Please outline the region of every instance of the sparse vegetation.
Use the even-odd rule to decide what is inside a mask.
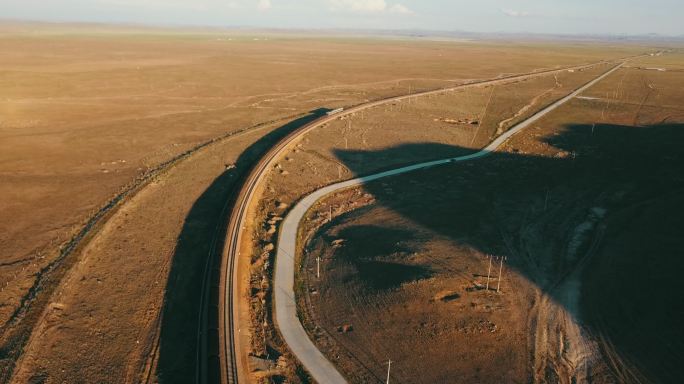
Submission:
[[[259,40],[245,32],[201,31],[104,26],[91,31],[82,26],[0,24],[0,244],[0,382],[192,382],[196,374],[200,300],[216,264],[230,201],[248,170],[278,139],[326,111],[388,97],[507,75],[576,66],[638,54],[644,47],[628,45],[474,42],[270,35]],[[557,180],[581,176],[573,163],[587,168],[609,159],[611,167],[597,169],[625,178],[604,180],[606,189],[636,200],[649,197],[665,214],[660,194],[634,194],[640,185],[617,163],[610,143],[633,145],[638,139],[654,154],[684,119],[681,108],[682,55],[677,51],[637,60],[507,147],[505,156],[475,165],[454,165],[343,192],[321,203],[300,229],[301,249],[297,291],[302,322],[323,351],[354,381],[369,382],[382,378],[384,359],[396,352],[396,381],[444,382],[453,375],[480,382],[550,380],[570,375],[541,344],[576,352],[573,342],[590,340],[591,355],[603,358],[591,373],[593,381],[639,377],[663,381],[677,377],[680,354],[663,357],[648,338],[682,338],[674,323],[659,317],[665,307],[653,300],[654,315],[639,325],[639,307],[650,301],[624,280],[638,275],[638,264],[614,260],[615,252],[638,258],[641,253],[624,249],[624,234],[647,230],[615,215],[605,195],[576,192],[577,186]],[[606,70],[607,63],[591,67],[387,104],[332,122],[305,135],[271,171],[245,231],[239,279],[244,286],[240,317],[247,340],[249,377],[260,383],[306,383],[312,380],[288,350],[274,326],[272,279],[277,232],[288,210],[306,193],[336,181],[404,164],[472,152],[539,109]],[[617,308],[627,313],[628,326],[602,314],[588,320],[602,339],[567,325],[567,339],[551,339],[551,326],[581,318],[557,315],[570,310],[545,290],[545,283],[564,274],[568,265],[549,250],[562,250],[572,229],[573,254],[595,253],[583,278],[593,291],[606,283],[609,288],[579,309]],[[517,254],[508,266],[503,295],[482,290],[482,253]],[[670,151],[655,165],[674,184],[681,182],[678,153]],[[660,132],[622,142],[617,124]],[[321,255],[325,279],[314,279],[315,255]],[[619,338],[635,326],[643,336],[631,343]],[[607,284],[601,277],[618,267],[625,274]],[[605,249],[592,245],[596,232],[605,230]],[[578,125],[580,134],[563,134],[562,125]],[[493,359],[499,362],[498,370],[486,369]],[[606,207],[605,218],[590,209]],[[547,164],[563,164],[557,174]],[[617,226],[626,226],[625,232],[610,232]],[[679,252],[675,245],[661,255]],[[633,301],[618,296],[625,290]],[[657,260],[664,270],[670,261]]]
[[[319,204],[355,207],[338,215],[332,225],[314,220],[322,214],[314,212],[304,225],[309,228],[302,240],[307,246],[300,279],[309,283],[300,307],[308,309],[317,327],[308,326],[314,340],[353,382],[374,382],[382,379],[387,359],[391,357],[397,382],[444,382],[455,375],[467,382],[533,381],[538,382],[671,382],[680,372],[681,354],[662,348],[656,340],[681,340],[681,330],[668,314],[682,309],[657,291],[675,280],[675,272],[663,274],[664,266],[678,264],[674,257],[683,247],[666,224],[682,213],[677,193],[684,178],[667,176],[681,173],[684,162],[678,151],[682,125],[662,122],[684,120],[683,112],[670,104],[682,97],[678,85],[683,79],[668,72],[642,72],[626,67],[586,93],[591,96],[606,95],[602,100],[577,99],[512,139],[501,153],[475,162],[445,166],[377,182],[332,196]],[[349,260],[349,255],[390,264],[410,265],[431,270],[430,275],[388,286],[370,282],[357,263]],[[487,294],[482,277],[487,275],[486,254],[508,255],[503,282],[503,294]],[[660,217],[650,230],[632,215],[649,216],[652,208]],[[315,256],[324,260],[325,279],[316,279],[313,272]],[[342,322],[354,325],[354,333],[335,332]],[[383,268],[370,277],[381,282],[391,269]],[[344,239],[345,247],[331,247],[330,238]],[[443,356],[458,356],[445,365]],[[643,268],[661,271],[642,275]],[[357,198],[363,195],[373,196],[365,202]],[[382,158],[382,152],[367,155]]]

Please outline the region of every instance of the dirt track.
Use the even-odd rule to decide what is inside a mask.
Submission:
[[[231,136],[231,140],[218,141],[200,153],[150,178],[151,184],[133,197],[103,226],[98,237],[83,251],[86,257],[69,272],[62,287],[52,299],[53,303],[46,311],[38,329],[33,333],[39,337],[30,341],[15,378],[19,382],[33,375],[39,375],[42,369],[48,370],[54,379],[56,370],[40,356],[58,353],[63,356],[59,365],[68,366],[69,370],[61,370],[63,377],[88,377],[99,380],[136,381],[145,362],[137,359],[147,359],[161,323],[161,303],[156,297],[164,297],[165,285],[161,284],[169,273],[174,284],[170,254],[177,253],[182,247],[167,248],[167,244],[175,244],[175,233],[179,233],[183,223],[182,218],[188,216],[187,210],[207,187],[215,172],[223,171],[226,163],[234,163],[243,149],[263,135],[264,130],[272,129],[272,123],[241,135]],[[108,348],[100,346],[98,355],[93,353],[94,345],[100,345],[99,337],[128,338],[128,343],[110,344]],[[107,370],[99,365],[111,366],[116,361],[125,376],[98,376]],[[131,226],[153,229],[160,235],[149,239],[148,232],[130,233],[118,229]],[[138,267],[143,262],[146,269],[154,269],[156,274],[142,279],[135,276],[146,276]],[[66,353],[74,345],[80,345],[80,350],[89,355]],[[130,306],[125,313],[111,312],[112,306]],[[106,295],[113,304],[97,305],[101,295]],[[135,288],[127,284],[131,279],[141,281]],[[212,166],[205,168],[196,166],[197,162],[206,162]],[[105,272],[113,268],[122,273],[115,275]],[[185,255],[177,254],[174,263],[179,263]],[[193,366],[194,355],[185,356]],[[170,357],[163,351],[162,364]],[[181,241],[194,241],[181,234]],[[77,320],[95,318],[95,323]],[[137,311],[135,316],[129,316],[128,311]],[[206,247],[202,246],[192,252],[199,252]],[[194,192],[181,195],[181,190]],[[106,317],[111,323],[101,322]],[[143,301],[147,296],[153,301]],[[133,334],[130,329],[139,330]],[[192,336],[195,330],[188,330]]]
[[[60,243],[80,230],[82,223],[123,185],[134,179],[144,167],[154,167],[230,127],[240,127],[322,103],[336,104],[402,93],[408,82],[393,79],[425,78],[411,81],[414,89],[462,81],[463,74],[475,77],[493,76],[500,72],[503,64],[492,62],[484,66],[471,65],[489,54],[485,51],[468,58],[450,44],[441,56],[459,58],[440,72],[434,72],[430,55],[416,55],[413,47],[391,45],[380,50],[364,47],[375,54],[412,58],[414,73],[397,73],[382,70],[357,71],[353,65],[375,65],[350,59],[344,47],[358,52],[358,45],[337,41],[334,51],[323,43],[316,43],[320,73],[301,75],[288,72],[297,82],[272,89],[273,80],[254,82],[248,71],[284,77],[272,68],[284,57],[294,61],[302,58],[298,43],[274,42],[275,57],[261,54],[270,49],[243,41],[228,45],[201,37],[191,41],[146,36],[143,40],[105,36],[66,36],[54,45],[52,37],[39,34],[31,37],[13,35],[3,40],[3,112],[9,112],[0,124],[3,161],[2,175],[11,181],[0,186],[0,194],[12,203],[2,207],[3,229],[0,241],[8,256],[1,263],[3,283],[10,285],[1,292],[3,321],[34,282],[35,273],[51,263]],[[148,233],[116,237],[123,229],[108,232],[109,239],[97,239],[92,242],[109,246],[88,256],[102,262],[102,276],[117,275],[124,260],[145,260],[136,272],[142,281],[156,281],[167,264],[158,259],[178,259],[180,268],[186,261],[207,256],[199,239],[195,250],[191,245],[204,232],[211,232],[212,222],[201,223],[197,215],[214,216],[211,208],[225,190],[226,178],[208,181],[225,171],[225,159],[207,163],[203,170],[170,172],[181,180],[177,190],[163,174],[141,198],[146,204],[130,204],[135,220],[110,219],[127,224],[126,231]],[[106,371],[113,377],[136,370],[121,364],[131,339],[114,336],[100,340],[84,331],[87,342],[64,342],[84,324],[95,324],[94,332],[110,318],[130,322],[129,316],[147,320],[154,315],[136,312],[146,299],[121,301],[115,306],[101,305],[108,297],[83,295],[72,285],[61,288],[54,297],[72,297],[47,308],[67,326],[48,326],[43,343],[51,348],[32,349],[30,359],[38,359],[34,378],[66,377],[72,380],[97,380]],[[530,58],[535,49],[527,47],[524,54],[512,55],[504,67],[532,69],[531,64],[548,67],[605,58],[607,52],[589,49],[582,54],[568,50],[551,54],[547,51],[535,61]],[[42,301],[33,306],[35,312],[22,320],[23,328],[19,333],[3,332],[3,352],[25,342],[24,336],[53,296],[50,287],[58,287],[60,275],[55,273],[43,290]],[[96,360],[91,370],[60,372],[62,365],[49,354],[68,356],[89,355],[88,349],[96,350],[103,344],[114,351],[117,358]],[[150,307],[154,312],[161,300],[159,287],[140,292],[135,280],[95,278],[98,289],[105,292],[113,286],[123,298],[130,292],[159,297]],[[155,231],[165,231],[136,215],[144,213],[154,217],[167,217],[162,226],[185,237],[173,248],[176,238],[166,233],[155,240]],[[325,73],[338,73],[339,68],[350,70],[349,84],[331,84]],[[188,288],[182,274],[176,277],[173,267],[167,290],[183,291]],[[150,252],[149,247],[127,244],[138,235],[139,243],[168,250],[167,254]],[[208,187],[204,192],[189,186],[182,188],[184,178],[196,181],[197,188]],[[184,366],[171,358],[165,365],[184,372]],[[3,371],[16,357],[3,355]],[[82,259],[76,257],[63,266],[65,270]],[[162,208],[154,201],[160,197],[170,207]],[[260,89],[235,85],[244,80]],[[63,305],[63,301],[78,302],[78,308]],[[617,49],[609,55],[621,55],[628,49]],[[70,315],[83,319],[83,324],[68,319]],[[105,320],[98,322],[89,318],[90,314]],[[179,230],[180,217],[188,218]],[[237,61],[233,49],[242,52]],[[112,55],[103,61],[102,51]],[[110,259],[107,255],[119,255],[122,259]],[[140,357],[129,359],[136,366]],[[174,197],[188,192],[187,198]],[[46,339],[54,336],[55,344]]]
[[[310,237],[303,269],[313,311],[322,329],[313,332],[319,345],[328,347],[328,358],[338,358],[347,375],[370,370],[370,377],[382,378],[383,363],[388,357],[397,362],[396,380],[403,382],[436,382],[439,374],[492,383],[514,380],[540,382],[670,382],[681,373],[681,355],[660,343],[677,343],[681,330],[670,316],[682,307],[656,292],[666,283],[673,293],[677,290],[669,283],[681,244],[669,227],[681,211],[681,203],[674,196],[681,187],[682,178],[667,176],[677,174],[683,165],[678,143],[682,124],[659,125],[665,115],[680,122],[684,115],[668,106],[682,94],[676,85],[682,78],[665,74],[649,76],[647,83],[633,69],[624,69],[586,93],[591,95],[622,87],[626,92],[609,104],[578,98],[505,144],[502,152],[468,166],[456,164],[365,186],[363,190],[346,192],[325,202],[309,217],[311,226],[324,225]],[[472,337],[465,351],[459,321],[469,321],[468,313],[480,316],[476,306],[468,309],[468,301],[478,305],[477,296],[466,289],[479,277],[458,281],[458,270],[482,276],[482,252],[508,256],[502,301],[490,297],[491,312],[484,318],[499,326],[492,337],[498,339],[491,349],[475,347],[489,344],[483,336]],[[427,268],[429,277],[413,277],[389,290],[378,285],[383,268],[364,277],[364,268],[378,265],[419,272]],[[641,99],[650,89],[643,84],[653,84],[659,93],[638,113],[638,105],[621,103],[627,98]],[[444,338],[453,341],[445,348],[460,357],[462,363],[437,364]],[[460,295],[447,304],[427,300],[445,289]],[[511,313],[511,295],[521,298],[516,305],[529,312],[519,323]],[[315,256],[321,255],[324,281],[317,280]],[[328,206],[337,207],[333,224],[326,224]],[[349,349],[369,367],[358,366],[348,354]],[[348,334],[335,330],[342,324],[354,325]],[[393,349],[382,348],[383,340],[393,340]],[[512,368],[528,365],[530,371],[519,373]],[[629,126],[637,112],[641,126]],[[510,352],[507,358],[495,354],[502,348]],[[478,353],[487,356],[487,364],[477,359]],[[524,362],[513,362],[514,356],[523,356]],[[635,215],[645,218],[646,222],[635,221]],[[395,233],[396,228],[403,228],[407,233]],[[421,204],[411,203],[415,199],[425,199]]]
[[[276,315],[278,327],[289,347],[298,359],[317,382],[341,383],[346,382],[335,369],[333,364],[326,360],[315,345],[309,340],[297,314],[297,305],[295,297],[295,256],[297,253],[298,227],[307,212],[319,200],[329,194],[383,178],[422,169],[450,163],[472,160],[488,155],[505,143],[508,139],[603,79],[619,69],[621,65],[618,65],[562,99],[557,101],[504,133],[482,150],[470,155],[418,164],[346,181],[320,189],[301,200],[287,215],[280,230],[276,255],[275,294]]]

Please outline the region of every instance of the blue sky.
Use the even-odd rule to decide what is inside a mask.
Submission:
[[[631,34],[654,33],[669,35],[684,35],[684,0],[0,0],[0,18],[59,21],[129,22],[151,24],[271,27],[282,28],[345,28],[459,30],[478,32],[518,32],[580,34]]]

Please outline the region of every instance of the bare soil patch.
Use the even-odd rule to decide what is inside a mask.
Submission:
[[[441,382],[456,377],[479,382],[671,382],[681,375],[682,357],[675,346],[682,337],[675,313],[680,313],[681,290],[676,288],[677,258],[683,247],[673,224],[680,215],[684,162],[679,146],[684,130],[681,124],[660,124],[665,116],[681,122],[684,116],[670,107],[679,97],[681,79],[665,72],[642,73],[630,68],[617,72],[588,93],[593,94],[612,89],[613,97],[603,102],[579,99],[557,110],[511,140],[502,152],[472,163],[454,164],[380,181],[330,197],[312,212],[302,231],[304,250],[300,288],[302,307],[308,309],[305,323],[317,343],[353,382],[382,382],[387,359],[392,359],[396,382]],[[389,265],[398,264],[432,271],[429,276],[407,279],[395,286],[378,286],[392,269],[376,270],[370,283],[347,253]],[[501,295],[477,289],[488,270],[485,255],[506,256]],[[649,83],[659,91],[645,109],[628,98],[643,99],[653,90]],[[335,332],[340,323],[353,325],[353,332]],[[331,223],[326,213],[331,205],[340,208]],[[321,257],[321,279],[317,278],[316,257]],[[330,238],[343,240],[340,247],[331,246]],[[446,302],[441,299],[455,293],[459,298]],[[639,126],[631,125],[638,110]]]
[[[197,224],[191,209],[207,193],[212,196],[201,212],[212,212],[231,187],[212,189],[212,181],[227,171],[243,144],[241,140],[206,154],[161,177],[122,206],[120,211],[100,222],[85,240],[62,262],[60,251],[116,195],[149,171],[206,141],[262,122],[295,117],[321,107],[336,107],[407,92],[449,85],[471,79],[588,62],[640,52],[641,47],[553,47],[537,44],[511,46],[441,42],[413,42],[331,39],[306,39],[278,36],[257,40],[240,33],[230,40],[211,32],[99,29],[93,32],[80,28],[31,26],[31,33],[12,27],[0,41],[0,176],[0,241],[3,251],[0,262],[0,361],[3,381],[8,378],[34,327],[36,331],[26,349],[26,366],[17,370],[19,377],[48,381],[119,381],[134,377],[157,335],[162,299],[168,290],[193,290],[193,284],[169,280],[171,264],[190,256],[177,254],[188,228],[194,221],[203,235],[193,240],[201,245],[216,216]],[[59,273],[45,273],[54,262],[60,265]],[[174,373],[185,379],[187,365]],[[190,255],[205,255],[200,245]]]
[[[286,348],[271,327],[270,288],[268,281],[271,277],[272,253],[269,249],[277,233],[278,222],[288,207],[308,191],[351,176],[406,163],[468,153],[478,148],[477,133],[481,132],[482,139],[496,136],[502,121],[508,120],[503,126],[522,119],[604,71],[604,66],[583,71],[565,72],[501,86],[492,92],[491,88],[479,88],[379,107],[335,122],[311,132],[276,164],[264,191],[264,196],[254,215],[255,229],[251,246],[242,252],[252,254],[251,302],[252,314],[252,353],[263,358],[280,355]],[[432,271],[419,266],[380,259],[366,259],[356,254],[353,264],[359,274],[368,277],[367,283],[377,289],[400,286],[408,282],[419,282],[430,276]],[[319,220],[339,215],[348,205],[341,203],[326,206],[327,211],[320,213]],[[385,268],[391,268],[393,273],[385,273],[383,281],[374,281],[372,277]],[[480,282],[463,287],[476,295],[479,291]],[[423,298],[425,302],[434,301],[435,292],[427,292]],[[349,324],[340,319],[333,329],[340,329]],[[345,246],[344,242],[334,245],[336,239],[330,238],[332,248]]]

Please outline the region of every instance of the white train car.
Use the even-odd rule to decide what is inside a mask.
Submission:
[[[345,110],[343,109],[345,108],[338,108],[327,112],[326,114],[329,116],[337,114]]]

